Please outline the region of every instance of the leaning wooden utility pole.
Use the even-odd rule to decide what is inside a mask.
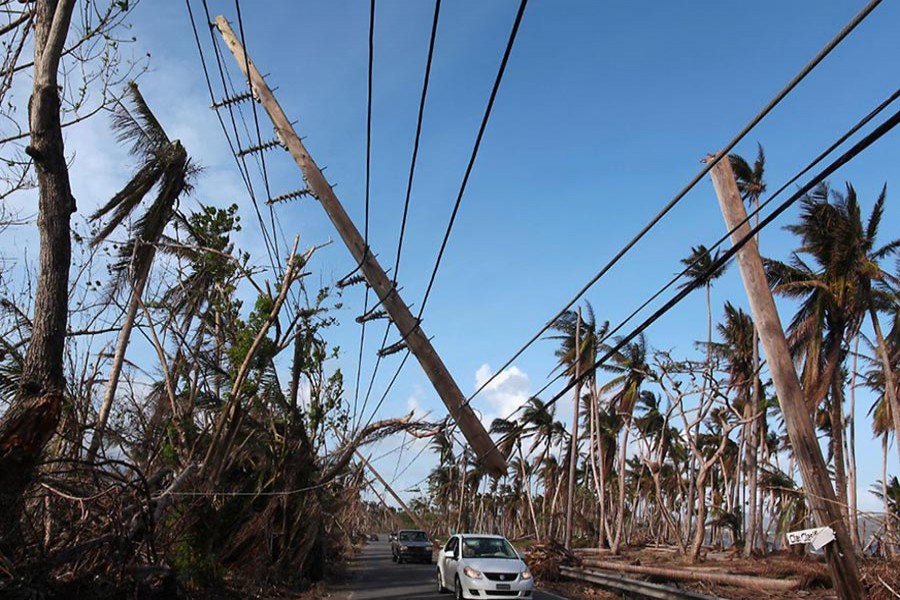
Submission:
[[[379,493],[374,484],[373,480],[364,477],[364,482],[378,499],[384,509],[390,514],[392,530],[396,530],[399,529],[397,517],[393,509],[388,505],[383,496]]]
[[[406,513],[413,521],[420,530],[428,532],[426,525],[418,515],[408,507],[406,503],[399,497],[387,481],[380,475],[363,455],[357,450],[353,450],[364,466],[372,473],[385,488],[385,489],[398,503]]]
[[[820,448],[783,330],[766,277],[755,239],[751,239],[737,252],[737,261],[772,377],[789,437],[801,471],[807,500],[811,507],[818,527],[832,527],[835,533],[835,542],[824,546],[835,590],[842,600],[856,600],[864,597],[859,570],[844,520],[828,475],[827,467]],[[733,244],[749,235],[751,229],[746,221],[746,213],[728,157],[724,156],[711,171],[711,177],[726,225],[731,234]]]
[[[367,282],[375,292],[410,350],[416,357],[463,434],[484,464],[488,473],[495,477],[506,476],[507,467],[506,461],[489,436],[483,425],[466,401],[457,384],[431,344],[421,327],[376,259],[346,212],[319,168],[309,154],[260,73],[246,54],[226,19],[221,15],[216,17],[215,23],[239,67],[250,82],[255,97],[263,106],[273,122],[277,136],[293,157],[300,168],[311,192],[320,202],[363,273]]]

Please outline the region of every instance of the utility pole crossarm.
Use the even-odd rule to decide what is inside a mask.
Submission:
[[[301,170],[312,193],[319,201],[366,278],[367,282],[375,292],[412,353],[417,359],[469,443],[483,462],[488,473],[495,477],[504,476],[507,470],[506,461],[489,436],[483,425],[465,399],[452,376],[434,349],[417,320],[404,302],[351,220],[319,168],[308,152],[260,73],[245,52],[226,19],[221,15],[216,17],[215,23],[239,67],[250,82],[254,95],[266,110],[274,125],[277,136],[288,150]]]

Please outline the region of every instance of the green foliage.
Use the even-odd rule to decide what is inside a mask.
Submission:
[[[257,299],[254,308],[246,322],[238,320],[232,346],[228,348],[227,353],[232,369],[232,375],[236,377],[238,368],[242,365],[251,349],[253,342],[268,319],[274,307],[274,299],[266,294],[260,294]],[[249,366],[252,371],[260,371],[266,368],[273,359],[277,352],[277,348],[274,341],[265,336],[258,346]],[[256,384],[248,381],[246,390],[242,390],[243,393],[252,394],[256,392]]]
[[[896,476],[893,476],[888,479],[888,483],[886,487],[886,504],[891,515],[900,515],[900,482]],[[883,491],[883,484],[882,480],[878,480],[875,485],[870,488],[870,492],[880,500],[885,503],[885,495]]]
[[[222,568],[215,556],[205,544],[200,543],[201,538],[192,533],[188,533],[172,545],[168,558],[176,572],[179,579],[188,589],[200,589],[210,587],[221,583],[223,574]]]

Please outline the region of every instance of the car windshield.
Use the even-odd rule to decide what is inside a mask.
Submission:
[[[401,532],[399,536],[400,541],[408,541],[423,542],[427,541],[427,536],[424,532],[418,531],[412,531],[408,532]]]
[[[506,540],[501,538],[491,538],[467,537],[462,540],[462,556],[465,558],[498,558],[519,559],[518,554]]]

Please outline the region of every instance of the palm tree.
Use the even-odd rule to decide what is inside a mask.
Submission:
[[[130,283],[130,295],[110,371],[108,387],[102,401],[87,457],[87,461],[93,461],[100,446],[114,398],[131,333],[156,250],[156,246],[172,216],[180,195],[191,190],[191,181],[199,170],[191,161],[179,140],[171,141],[146,103],[136,84],[131,82],[127,93],[132,109],[120,101],[113,110],[113,125],[119,141],[131,144],[130,152],[138,161],[138,168],[129,182],[114,197],[90,217],[95,221],[108,215],[109,219],[92,240],[93,245],[101,243],[121,224],[135,212],[144,199],[156,188],[156,196],[130,229],[131,237],[120,248],[119,261],[113,265],[115,290]]]
[[[508,459],[513,449],[517,451],[517,457],[509,463],[514,475],[514,482],[518,490],[521,485],[525,489],[529,510],[536,539],[540,542],[540,531],[534,507],[531,484],[531,468],[522,451],[522,439],[525,434],[523,423],[500,418],[495,418],[491,425],[490,430],[491,434],[500,434],[502,438],[498,447],[503,454]]]
[[[745,547],[754,545],[753,539],[756,535],[756,495],[754,491],[756,480],[754,473],[757,449],[753,439],[748,433],[756,421],[753,417],[760,407],[753,402],[752,390],[758,387],[758,376],[753,363],[756,353],[752,350],[755,339],[755,328],[751,317],[742,310],[733,306],[729,301],[725,303],[725,321],[716,326],[719,335],[723,341],[712,344],[711,349],[714,354],[724,361],[728,377],[728,389],[734,393],[734,408],[742,412],[743,419],[742,434],[744,454],[748,471],[748,484],[751,493],[748,505],[749,521],[746,528]],[[736,460],[735,480],[739,475],[742,467],[741,460]],[[740,486],[736,480],[736,489]]]
[[[549,406],[538,397],[530,397],[526,403],[520,421],[524,433],[534,439],[528,454],[532,454],[537,448],[542,447],[541,452],[533,461],[536,468],[545,462],[553,447],[563,440],[567,435],[564,425],[559,421],[554,420],[555,410],[555,405]],[[549,533],[548,513],[549,507],[547,481],[544,480],[544,499],[542,507],[542,515],[545,532]]]
[[[767,259],[766,266],[771,285],[776,292],[799,299],[801,304],[789,327],[789,342],[802,367],[802,381],[810,407],[818,407],[827,397],[832,427],[831,452],[834,457],[836,491],[843,507],[847,506],[847,481],[844,456],[843,367],[849,341],[857,335],[866,316],[872,319],[888,380],[894,380],[877,316],[882,296],[872,283],[889,278],[879,265],[879,261],[898,250],[900,239],[876,248],[876,239],[883,212],[886,192],[882,190],[864,227],[855,189],[848,183],[842,195],[824,183],[802,199],[799,223],[788,226],[788,230],[800,238],[800,248],[792,254],[790,264]],[[889,384],[886,388],[893,409],[897,402],[894,386]],[[900,430],[900,409],[893,412],[896,430]],[[813,260],[811,265],[803,255]]]
[[[608,331],[608,321],[598,326],[592,306],[589,302],[585,302],[584,310],[567,310],[554,323],[552,328],[560,333],[547,338],[560,341],[560,347],[554,352],[565,374],[574,380],[584,375],[591,391],[595,390],[595,372],[593,368],[598,347]],[[578,433],[579,423],[579,406],[582,400],[582,384],[578,383],[575,388],[575,407],[573,416],[571,441],[568,455],[576,460],[569,461],[569,485],[567,497],[567,523],[565,541],[568,546],[571,542],[571,523],[568,518],[572,514],[570,506],[574,499],[574,473],[577,468],[578,447],[580,440]],[[590,420],[592,405],[588,404],[585,414],[586,420]],[[589,452],[591,460],[595,459],[593,453]],[[588,394],[589,401],[595,394]]]
[[[625,471],[628,437],[635,405],[640,395],[642,385],[645,379],[653,375],[651,369],[647,363],[647,347],[645,337],[641,334],[618,350],[612,353],[608,362],[599,367],[603,370],[617,375],[603,387],[601,391],[613,394],[610,403],[617,416],[617,429],[622,431],[622,439],[619,446],[618,485],[618,503],[616,531],[611,548],[615,555],[621,545],[624,522],[625,486]],[[616,344],[620,344],[622,340],[617,337]]]

